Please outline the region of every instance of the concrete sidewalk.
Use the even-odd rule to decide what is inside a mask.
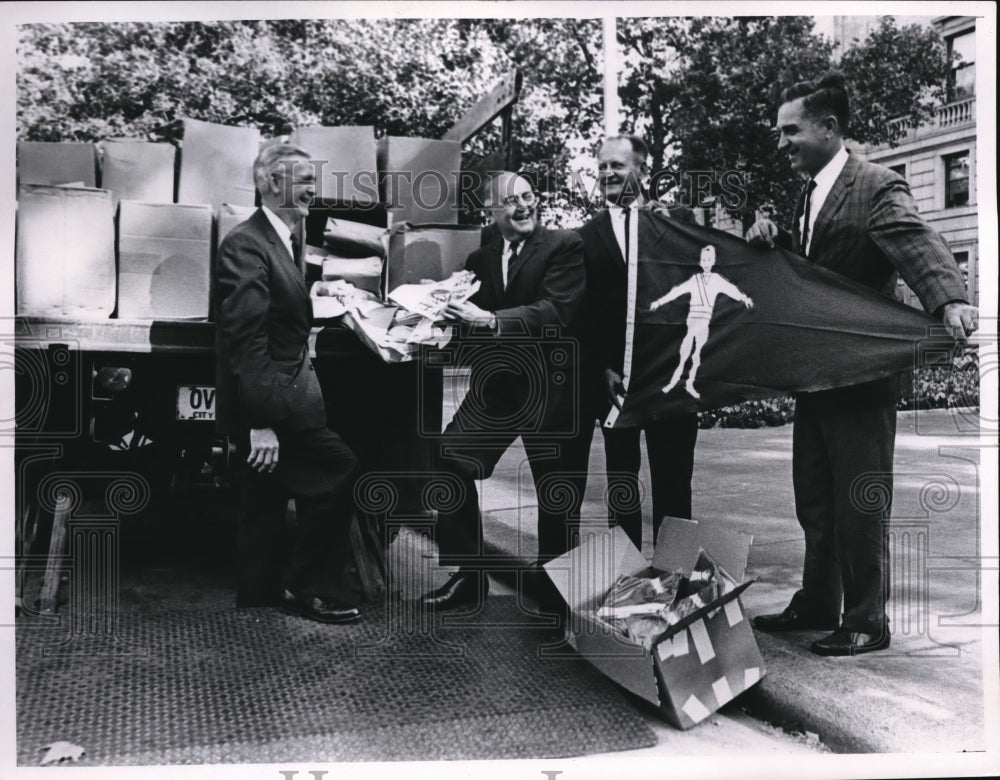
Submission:
[[[900,413],[896,448],[895,489],[890,537],[892,560],[892,596],[889,608],[893,636],[891,649],[857,658],[822,658],[807,649],[822,633],[757,634],[768,676],[742,700],[759,717],[794,730],[814,733],[832,750],[845,753],[954,752],[985,750],[984,705],[996,710],[995,691],[984,701],[983,639],[996,633],[996,627],[983,627],[979,576],[985,553],[980,550],[979,486],[982,480],[978,440],[967,435],[969,413],[944,410]],[[694,515],[754,534],[747,575],[757,580],[742,597],[750,615],[782,610],[800,581],[804,539],[794,515],[791,473],[791,426],[751,430],[713,429],[699,431],[694,474]],[[531,561],[536,554],[536,499],[524,451],[516,444],[501,461],[493,477],[480,485],[488,552]],[[605,481],[601,434],[595,431],[583,520],[603,522]],[[648,495],[644,553],[652,555]]]

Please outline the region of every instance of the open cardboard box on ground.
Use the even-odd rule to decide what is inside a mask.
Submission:
[[[762,657],[738,596],[752,583],[743,583],[671,626],[648,650],[631,642],[594,614],[620,575],[649,576],[664,572],[690,574],[703,549],[738,583],[742,582],[752,537],[714,524],[666,517],[660,527],[651,567],[620,528],[593,530],[582,529],[580,546],[545,564],[547,574],[572,611],[566,630],[569,643],[596,668],[627,690],[658,707],[665,720],[681,729],[691,728],[759,680],[764,674]]]

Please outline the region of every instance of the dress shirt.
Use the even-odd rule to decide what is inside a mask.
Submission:
[[[262,205],[261,208],[268,220],[279,236],[288,251],[290,257],[295,258],[295,253],[293,248],[290,228],[271,210],[266,205]]]
[[[848,160],[848,151],[842,146],[825,167],[812,178],[816,185],[810,198],[808,234],[808,244],[801,249],[807,257],[813,236],[816,218],[832,188]],[[800,231],[798,235],[802,236],[804,227],[804,213],[800,219]]]

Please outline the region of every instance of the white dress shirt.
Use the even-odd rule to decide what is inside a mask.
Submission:
[[[810,198],[808,234],[808,241],[806,246],[801,249],[807,255],[812,241],[816,219],[836,180],[844,168],[849,156],[845,147],[841,146],[839,150],[821,171],[812,178],[816,185]],[[800,218],[800,237],[803,233],[805,213]]]
[[[276,214],[265,205],[260,207],[270,223],[275,230],[287,249],[290,257],[294,259],[295,255],[292,244],[291,237],[291,230]]]

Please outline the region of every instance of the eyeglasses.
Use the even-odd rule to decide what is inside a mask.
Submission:
[[[503,206],[510,207],[515,207],[519,205],[526,207],[534,206],[538,202],[538,198],[535,192],[531,191],[527,191],[519,194],[509,196],[501,199],[500,202]]]

